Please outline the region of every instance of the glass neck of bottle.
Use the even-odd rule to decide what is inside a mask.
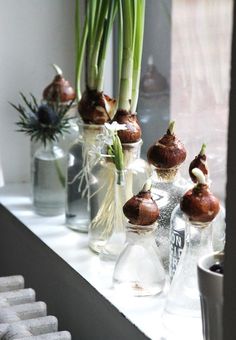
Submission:
[[[155,168],[153,174],[153,178],[154,176],[155,181],[159,182],[168,183],[172,183],[181,176],[180,175],[178,168],[176,167],[177,168],[167,169],[163,170]]]
[[[154,235],[155,231],[157,228],[157,223],[155,223],[151,225],[146,226],[136,225],[129,223],[128,224],[126,228],[127,232],[127,240],[133,242],[134,242],[140,239],[149,241],[150,240],[155,239]]]
[[[115,169],[115,185],[125,186],[125,170],[119,170]]]
[[[46,141],[46,143],[42,145],[42,149],[46,152],[53,152],[54,147],[57,146],[57,142],[55,141]]]
[[[125,168],[126,168],[134,161],[139,158],[140,158],[141,148],[141,147],[143,143],[141,139],[140,141],[139,141],[135,143],[124,143],[122,144],[124,155],[124,160]]]
[[[99,135],[102,135],[104,131],[104,126],[102,125],[95,125],[83,124],[79,124],[79,130],[80,138],[87,144],[93,145],[99,143]]]
[[[198,224],[192,223],[189,221],[187,222],[186,231],[185,241],[187,252],[189,253],[196,257],[196,259],[200,257],[200,256],[212,251],[212,223]]]

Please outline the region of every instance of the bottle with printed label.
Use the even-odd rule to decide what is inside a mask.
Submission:
[[[152,194],[158,205],[160,210],[160,214],[159,225],[156,236],[156,240],[165,269],[168,273],[169,265],[169,248],[170,222],[171,214],[173,210],[179,202],[188,185],[187,181],[180,176],[179,169],[180,165],[183,163],[186,157],[186,151],[184,146],[174,133],[174,122],[171,122],[167,130],[167,132],[161,139],[156,141],[149,149],[147,154],[148,162],[153,165],[152,184]]]

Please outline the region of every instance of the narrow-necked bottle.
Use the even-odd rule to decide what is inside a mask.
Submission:
[[[181,176],[179,172],[179,168],[186,158],[186,150],[182,143],[176,136],[174,133],[174,122],[171,122],[165,135],[154,143],[149,149],[147,154],[148,162],[153,165],[152,184],[152,193],[154,198],[158,203],[160,211],[159,227],[157,231],[156,240],[165,269],[167,272],[169,268],[169,242],[170,222],[171,214],[173,210],[179,202],[187,187],[187,182]]]
[[[168,335],[175,336],[176,339],[189,339],[192,335],[194,329],[194,339],[198,339],[202,337],[201,328],[201,316],[200,301],[197,280],[197,261],[202,256],[213,251],[212,242],[212,223],[219,211],[220,207],[218,199],[211,193],[205,179],[204,175],[200,169],[196,168],[192,170],[193,175],[197,177],[197,182],[196,186],[186,192],[180,202],[180,207],[184,214],[185,232],[185,243],[183,252],[169,290],[163,315],[163,326]]]
[[[124,214],[129,221],[126,227],[126,244],[116,263],[113,276],[113,283],[115,288],[123,293],[138,296],[156,295],[162,291],[165,283],[165,272],[158,254],[154,233],[157,227],[157,220],[159,216],[159,210],[157,204],[152,198],[150,188],[151,182],[145,184],[141,191],[126,202],[123,208]]]
[[[176,269],[184,246],[185,230],[185,225],[184,214],[179,205],[173,210],[171,217],[170,226],[170,250],[169,273],[170,279],[172,279]],[[225,210],[221,204],[219,212],[216,217],[212,222],[213,244],[214,251],[222,251],[224,247],[225,237]],[[199,153],[192,161],[189,166],[189,174],[192,181],[196,183],[197,179],[192,173],[192,169],[199,168],[203,173],[205,177],[208,184],[210,185],[209,175],[209,171],[207,163],[206,149],[206,145],[203,144]]]

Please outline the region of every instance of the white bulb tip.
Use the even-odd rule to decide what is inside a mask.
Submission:
[[[206,184],[206,178],[202,171],[200,170],[201,169],[196,168],[192,169],[192,174],[196,177],[199,184]]]

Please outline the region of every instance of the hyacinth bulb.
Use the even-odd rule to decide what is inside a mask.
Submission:
[[[102,125],[107,122],[110,122],[113,117],[116,103],[116,100],[110,97],[102,92],[98,92],[97,90],[90,90],[88,87],[84,92],[79,102],[78,107],[79,113],[84,123],[89,124]]]
[[[150,189],[151,189],[151,183],[148,181],[144,186],[140,192],[127,201],[123,207],[124,214],[127,218],[131,224],[137,225],[144,226],[150,225],[156,222],[159,216],[159,210],[157,205],[155,201],[153,200]]]
[[[64,102],[75,100],[76,96],[75,90],[74,90],[69,81],[64,78],[63,75],[62,71],[57,65],[53,64],[53,66],[56,72],[56,75],[53,80],[43,91],[43,99],[49,102],[54,102],[58,101],[63,103]]]
[[[174,122],[171,122],[169,126],[165,135],[160,139],[155,142],[149,149],[147,154],[148,162],[156,168],[161,170],[165,170],[179,167],[183,163],[186,158],[186,151],[184,146],[180,140],[175,136],[174,131]]]
[[[208,170],[207,160],[206,153],[206,146],[207,145],[203,144],[199,153],[190,164],[189,169],[189,174],[191,178],[194,183],[197,183],[197,179],[195,175],[192,172],[193,169],[196,168],[200,169],[202,171],[206,178],[207,179],[209,171]]]
[[[113,121],[117,121],[120,124],[125,124],[126,128],[125,130],[119,131],[118,132],[119,137],[121,141],[121,143],[133,143],[137,142],[141,139],[142,131],[141,133],[141,128],[138,121],[137,115],[128,111],[124,110],[118,110],[115,115]]]
[[[216,216],[219,212],[220,208],[219,200],[211,193],[207,184],[206,183],[206,179],[202,171],[195,167],[192,171],[193,175],[197,178],[197,185],[185,193],[181,200],[180,205],[181,210],[187,215],[190,221],[195,222],[204,223],[208,223],[212,221]]]

